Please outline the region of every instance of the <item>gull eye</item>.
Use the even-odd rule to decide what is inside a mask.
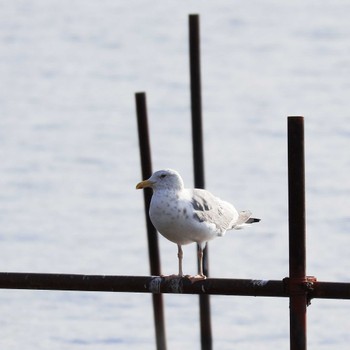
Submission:
[[[162,179],[166,177],[166,174],[162,174],[161,173],[160,178],[162,178]]]

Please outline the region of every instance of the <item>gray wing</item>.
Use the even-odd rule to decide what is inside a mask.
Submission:
[[[194,211],[194,217],[201,222],[207,222],[213,224],[215,224],[219,232],[223,234],[227,230],[233,228],[238,218],[238,214],[234,207],[230,204],[214,196],[209,192],[205,190],[198,189],[194,189],[192,197],[192,204]]]

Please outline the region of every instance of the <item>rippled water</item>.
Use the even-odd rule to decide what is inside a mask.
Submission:
[[[201,17],[202,75],[206,178],[207,188],[222,198],[231,201],[239,208],[252,210],[263,221],[250,229],[228,234],[210,243],[210,272],[214,277],[281,279],[288,275],[288,246],[286,128],[288,115],[305,115],[308,246],[308,273],[324,281],[349,281],[349,183],[350,163],[349,159],[350,27],[348,16],[350,5],[341,1],[302,2],[250,1],[180,2],[170,1],[20,1],[2,2],[0,17],[0,249],[1,271],[15,271],[138,275],[149,275],[142,194],[134,189],[141,176],[136,128],[134,92],[147,91],[154,169],[173,167],[181,172],[187,185],[192,186],[187,31],[188,13],[199,13]],[[115,349],[155,349],[150,295],[24,291],[1,291],[0,341],[5,349]],[[288,348],[288,300],[217,296],[212,299],[214,347],[218,349]],[[314,301],[309,309],[309,349],[347,349],[349,341],[349,306],[347,301]],[[198,302],[196,296],[166,295],[165,299],[168,342],[169,349],[184,348],[199,349]],[[177,271],[176,246],[160,237],[162,269],[165,274]],[[195,248],[189,245],[185,251],[184,269],[186,273],[196,273]]]

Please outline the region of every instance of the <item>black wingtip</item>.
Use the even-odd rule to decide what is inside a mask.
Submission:
[[[250,218],[245,222],[251,224],[252,223],[256,223],[261,221],[261,219],[257,218]]]

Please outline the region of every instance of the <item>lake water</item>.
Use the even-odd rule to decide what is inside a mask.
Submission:
[[[141,180],[134,97],[135,92],[146,91],[148,105],[154,170],[169,167],[179,170],[188,187],[193,186],[190,120],[188,58],[188,14],[200,13],[206,187],[220,197],[233,203],[240,209],[249,209],[263,221],[249,229],[233,232],[210,243],[210,270],[213,277],[265,279],[282,279],[288,275],[287,150],[287,115],[304,115],[305,121],[308,273],[323,281],[349,281],[350,173],[349,147],[350,4],[341,0],[312,2],[244,1],[81,1],[15,1],[1,1],[0,28],[0,249],[1,271],[137,275],[149,275],[149,269],[142,193],[134,185]],[[151,295],[2,290],[0,294],[0,339],[2,349],[155,349]],[[212,296],[214,349],[287,349],[289,344],[289,312],[287,299]],[[308,311],[308,349],[349,349],[349,301],[314,300]],[[168,349],[199,349],[198,300],[197,296],[165,295]],[[177,268],[176,246],[160,237],[162,268],[164,274],[174,273]],[[185,246],[184,270],[188,275],[196,272],[195,246]]]

